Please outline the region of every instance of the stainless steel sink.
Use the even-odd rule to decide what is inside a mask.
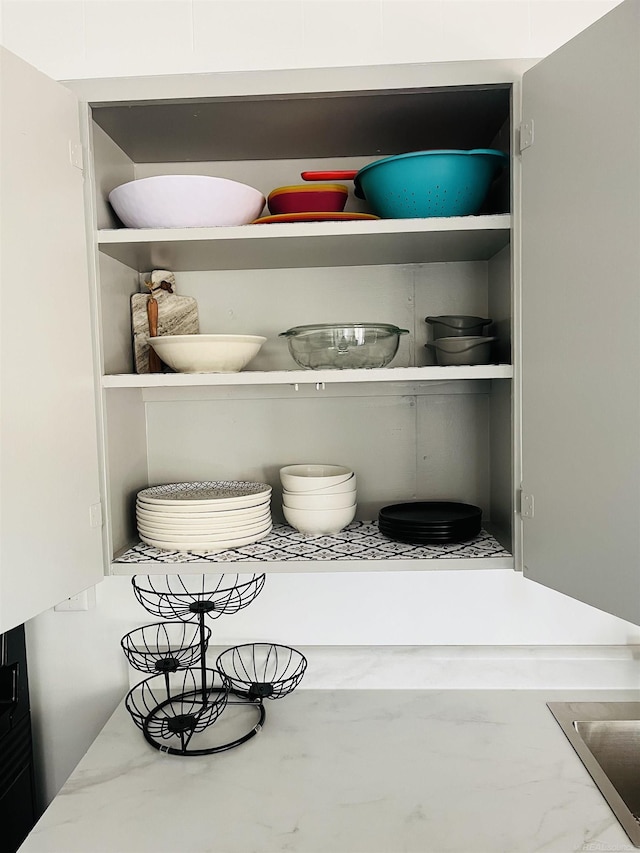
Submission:
[[[635,847],[640,847],[640,702],[591,702],[557,703],[548,703],[549,708]]]

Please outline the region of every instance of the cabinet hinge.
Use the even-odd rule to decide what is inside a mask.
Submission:
[[[520,153],[529,147],[533,145],[534,139],[534,124],[533,120],[528,121],[520,124],[518,129],[519,141],[519,149]]]
[[[83,152],[82,145],[71,141],[69,143],[69,152],[70,162],[73,167],[77,168],[81,171],[84,171]]]
[[[89,523],[91,528],[101,528],[103,523],[102,514],[102,507],[101,502],[99,502],[89,506]]]
[[[522,518],[534,518],[534,496],[530,494],[521,491],[520,496],[520,514]]]

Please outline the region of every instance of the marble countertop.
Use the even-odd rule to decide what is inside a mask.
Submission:
[[[572,851],[631,851],[635,850],[547,708],[546,701],[640,700],[640,691],[555,689],[510,690],[454,689],[434,690],[300,689],[282,700],[267,703],[267,718],[261,733],[240,747],[210,756],[180,757],[160,752],[148,745],[121,704],[22,847],[19,853],[286,853],[568,853]]]

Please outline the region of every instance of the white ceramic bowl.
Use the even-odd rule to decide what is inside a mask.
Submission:
[[[325,464],[298,464],[286,466],[280,469],[280,479],[285,490],[291,492],[311,492],[317,489],[333,488],[347,482],[353,475],[353,471],[344,466]]]
[[[334,509],[315,510],[299,509],[283,506],[283,512],[286,520],[289,524],[300,532],[310,535],[318,535],[338,533],[354,519],[356,512],[356,503],[350,507]]]
[[[266,200],[259,190],[239,182],[219,177],[192,175],[164,175],[139,179],[120,185],[110,192],[109,201],[123,224],[130,228],[175,228],[229,226],[248,224],[258,217],[263,210]]]
[[[282,498],[283,505],[290,508],[299,509],[321,510],[324,509],[338,509],[350,507],[356,502],[356,489],[350,491],[341,493],[298,493],[283,491]]]
[[[302,492],[298,492],[298,494],[318,495],[341,494],[349,492],[355,493],[357,485],[357,483],[355,472],[352,476],[343,482],[320,489],[318,488]]]
[[[196,334],[168,336],[150,337],[149,342],[162,361],[174,370],[181,373],[233,373],[241,371],[257,354],[266,340],[265,337],[253,335]]]

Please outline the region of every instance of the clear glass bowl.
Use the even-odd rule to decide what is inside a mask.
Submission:
[[[400,336],[409,332],[392,324],[374,323],[345,323],[341,324],[323,324],[292,327],[279,335],[287,338],[289,350],[296,363],[304,369],[333,369],[378,368],[387,366],[397,353]]]

